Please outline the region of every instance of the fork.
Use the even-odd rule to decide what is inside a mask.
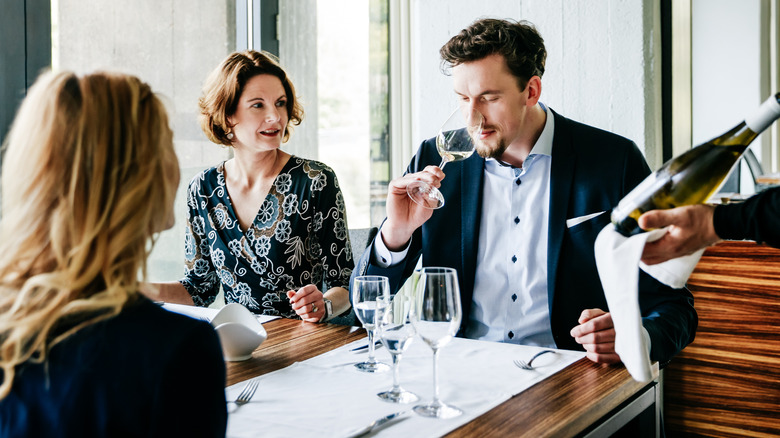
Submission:
[[[248,382],[244,387],[241,392],[233,402],[238,406],[242,406],[250,401],[254,395],[259,384],[259,382],[256,378]]]
[[[549,353],[556,353],[552,350],[544,350],[537,353],[527,362],[518,359],[513,361],[516,366],[522,369],[527,370],[533,370],[532,362],[538,357],[544,354]]]

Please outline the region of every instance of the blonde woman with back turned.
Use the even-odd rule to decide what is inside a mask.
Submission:
[[[179,177],[170,128],[163,104],[146,84],[129,75],[98,73],[78,77],[71,73],[48,73],[39,78],[23,102],[7,139],[2,171],[2,220],[0,224],[0,437],[47,436],[145,436],[225,436],[225,369],[217,336],[208,324],[165,311],[138,293],[139,283],[145,276],[145,265],[155,235],[173,224],[173,202]]]

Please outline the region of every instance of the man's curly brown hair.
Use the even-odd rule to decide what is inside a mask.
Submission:
[[[464,63],[480,60],[494,54],[498,54],[504,57],[510,72],[517,78],[520,90],[524,90],[529,79],[533,76],[543,76],[547,52],[542,37],[531,22],[485,18],[476,21],[448,41],[440,50],[442,61],[442,71],[448,75],[451,68]]]

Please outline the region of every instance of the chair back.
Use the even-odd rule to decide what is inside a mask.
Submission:
[[[370,243],[372,242],[378,231],[378,227],[372,227],[368,228],[364,228],[350,229],[349,232],[350,243],[353,256],[353,261],[356,263]],[[354,326],[359,326],[360,324],[352,308],[350,312],[343,316],[339,316],[332,319],[328,322],[334,324]]]

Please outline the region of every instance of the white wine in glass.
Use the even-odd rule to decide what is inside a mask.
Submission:
[[[354,365],[360,371],[372,373],[388,371],[390,368],[387,364],[377,361],[374,356],[375,347],[374,340],[376,325],[376,321],[381,318],[390,298],[389,282],[387,277],[381,276],[359,276],[354,279],[352,290],[352,299],[356,316],[368,333],[368,357],[366,361]]]
[[[442,159],[440,166],[442,170],[448,162],[455,162],[464,160],[470,157],[475,149],[475,139],[481,134],[484,120],[482,114],[470,107],[458,107],[447,119],[440,129],[436,137],[437,150]],[[420,181],[414,181],[407,186],[407,192],[411,199],[423,207],[433,209],[441,208],[444,204],[444,198],[439,190],[426,182]]]
[[[433,350],[433,374],[434,394],[432,402],[414,407],[415,412],[423,416],[439,418],[451,418],[461,415],[462,411],[458,408],[441,402],[439,398],[438,371],[438,352],[440,348],[450,342],[459,329],[462,317],[458,280],[456,271],[452,268],[426,267],[421,270],[416,293],[411,320],[419,336]]]

